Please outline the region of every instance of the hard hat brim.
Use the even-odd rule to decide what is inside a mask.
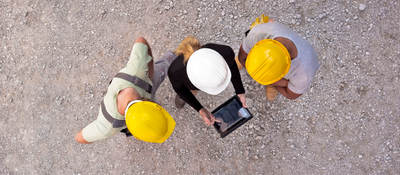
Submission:
[[[231,80],[231,73],[232,72],[228,71],[228,75],[223,84],[220,86],[216,88],[204,89],[204,88],[199,90],[201,90],[211,95],[217,95],[219,94],[226,89],[229,84]],[[226,68],[229,69],[229,67]]]
[[[167,126],[168,124],[167,128],[168,127],[167,131],[163,137],[158,140],[155,140],[154,143],[162,143],[166,141],[172,134],[176,125],[176,123],[172,116],[164,109],[162,109],[162,111],[167,120]]]

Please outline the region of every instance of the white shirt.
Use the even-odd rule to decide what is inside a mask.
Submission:
[[[309,42],[304,39],[299,35],[284,25],[280,24],[276,22],[269,22],[262,24],[256,25],[249,33],[242,43],[242,47],[245,52],[249,53],[252,47],[259,41],[266,39],[273,39],[278,37],[282,37],[286,38],[290,40],[294,43],[297,48],[298,53],[297,57],[292,60],[290,68],[288,73],[283,77],[289,81],[288,88],[292,91],[297,94],[303,94],[310,86],[313,78],[320,65],[317,58],[317,54]]]

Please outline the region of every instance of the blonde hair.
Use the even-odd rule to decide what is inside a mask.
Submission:
[[[190,36],[188,36],[180,43],[175,51],[175,55],[179,55],[183,54],[184,58],[184,63],[186,63],[193,52],[199,49],[200,49],[201,46],[199,41],[194,37]]]

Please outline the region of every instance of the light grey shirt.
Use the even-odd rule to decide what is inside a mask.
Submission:
[[[249,53],[252,47],[259,41],[266,39],[273,39],[278,37],[282,37],[287,38],[293,42],[296,45],[298,53],[297,57],[292,60],[290,68],[288,73],[283,77],[289,81],[288,88],[295,93],[299,94],[303,94],[310,86],[313,78],[320,65],[317,58],[317,54],[309,42],[304,39],[299,35],[295,32],[291,30],[286,26],[276,22],[269,22],[267,23],[259,24],[252,29],[244,40],[242,44],[243,50],[247,53]]]

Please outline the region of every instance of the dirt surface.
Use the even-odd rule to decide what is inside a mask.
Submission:
[[[109,0],[105,1],[83,0],[79,1],[45,0],[0,0],[0,174],[341,174],[400,174],[400,41],[400,5],[398,0],[312,1],[291,0],[287,1],[258,0],[240,1],[203,1],[186,0],[178,1],[163,0],[135,1]],[[279,96],[275,102],[266,102],[263,87],[252,81],[245,71],[241,72],[247,93],[248,104],[255,117],[226,138],[220,139],[214,128],[205,126],[197,113],[187,105],[181,111],[177,111],[172,102],[175,94],[167,78],[158,92],[158,100],[174,117],[177,123],[175,131],[169,140],[162,144],[151,144],[138,141],[119,134],[109,139],[90,145],[81,145],[74,142],[74,134],[97,117],[98,107],[110,80],[126,63],[135,38],[143,36],[150,42],[156,59],[167,50],[173,50],[185,36],[194,35],[203,43],[212,42],[229,44],[237,51],[248,27],[254,18],[263,13],[292,28],[310,41],[318,52],[321,65],[310,90],[294,102]],[[223,94],[214,97],[200,92],[199,97],[202,104],[211,110],[232,96],[234,92],[231,85]]]

